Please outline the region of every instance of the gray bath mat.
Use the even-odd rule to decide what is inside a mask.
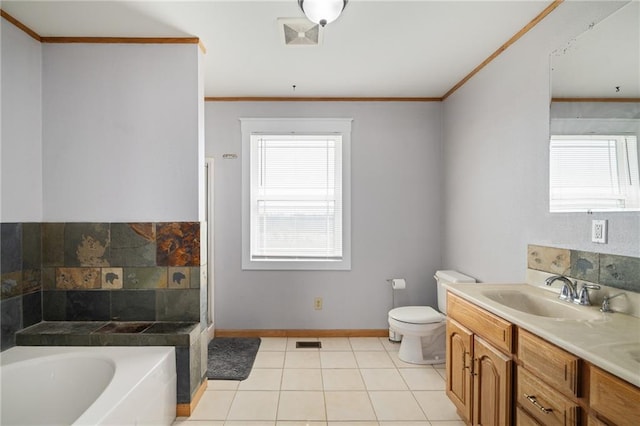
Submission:
[[[249,376],[257,353],[261,342],[261,338],[215,338],[208,344],[208,359],[207,378],[218,380],[244,380]]]

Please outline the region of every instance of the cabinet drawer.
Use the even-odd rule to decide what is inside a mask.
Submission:
[[[553,387],[568,395],[575,396],[581,396],[579,384],[580,359],[569,353],[522,329],[518,329],[518,334],[517,355],[520,364],[526,367],[531,371],[535,371],[537,376],[541,378]]]
[[[626,425],[633,426],[640,425],[640,389],[618,378],[595,367],[590,367],[590,407],[604,417],[617,425],[622,426]]]
[[[587,426],[612,426],[600,420],[595,417],[591,416],[589,416],[587,422]]]
[[[478,334],[497,348],[506,353],[511,354],[514,348],[513,341],[513,325],[507,321],[497,316],[478,307],[456,295],[449,292],[447,298],[447,314],[474,332]]]
[[[548,426],[559,425],[565,426],[572,425],[578,425],[579,407],[570,400],[543,382],[523,367],[519,366],[517,372],[517,398],[518,404],[540,423]]]
[[[541,426],[536,420],[520,407],[516,407],[516,417],[515,422],[516,426]]]

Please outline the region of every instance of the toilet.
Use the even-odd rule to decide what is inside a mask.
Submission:
[[[401,342],[399,352],[399,358],[403,361],[414,364],[439,364],[445,361],[446,304],[446,290],[443,286],[444,283],[476,283],[475,279],[458,272],[450,270],[440,270],[434,275],[437,285],[437,295],[439,312],[429,306],[408,306],[395,308],[389,311],[388,320],[391,331],[401,336]]]

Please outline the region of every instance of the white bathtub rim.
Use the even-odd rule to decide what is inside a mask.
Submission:
[[[137,346],[133,347],[111,346],[73,346],[69,347],[59,346],[17,346],[0,353],[0,366],[8,368],[18,368],[17,364],[22,362],[31,363],[41,362],[43,358],[56,359],[80,356],[87,356],[109,360],[115,364],[115,370],[111,381],[91,405],[74,421],[73,425],[94,425],[101,424],[111,415],[118,405],[127,399],[138,385],[151,375],[158,374],[167,375],[161,379],[175,382],[176,378],[175,365],[175,349],[171,346]],[[173,371],[158,370],[159,366],[168,361],[173,367]]]
[[[128,398],[136,386],[137,386],[149,376],[156,373],[156,368],[165,361],[167,357],[175,357],[173,347],[135,347],[138,349],[145,348],[144,358],[138,359],[125,358],[125,364],[116,362],[116,371],[113,378],[127,377],[126,381],[122,380],[116,381],[114,379],[100,396],[74,423],[74,425],[88,425],[101,424],[105,418],[109,416],[113,411],[115,406]],[[153,355],[153,369],[148,369],[150,360],[146,357]],[[146,349],[154,348],[153,353],[147,353]],[[125,351],[124,358],[131,351]],[[174,378],[176,373],[174,367]]]
[[[31,365],[36,365],[43,362],[61,360],[59,359],[80,358],[86,358],[87,356],[85,352],[46,353],[47,352],[41,353],[30,353],[24,352],[25,358],[18,358],[14,356],[14,347],[0,354],[0,365],[3,369],[11,370],[16,368],[20,368]],[[106,362],[112,366],[115,374],[115,364],[112,358],[98,354],[91,354],[91,358],[100,360]],[[32,348],[34,347],[20,346],[20,348]],[[6,355],[12,355],[11,357],[6,357]],[[41,348],[51,348],[49,347],[38,347]],[[9,351],[13,351],[8,354]],[[21,352],[19,355],[23,355]]]

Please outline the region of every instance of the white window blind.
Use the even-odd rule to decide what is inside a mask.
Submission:
[[[242,270],[351,270],[350,170],[351,118],[302,118],[241,118],[242,144]]]
[[[342,135],[269,135],[251,134],[250,235],[250,260],[294,261],[298,260],[317,261],[339,261],[343,258],[342,229]]]
[[[640,194],[638,172],[637,138],[631,135],[553,135],[550,144],[550,212],[570,211],[630,209],[640,209]]]

